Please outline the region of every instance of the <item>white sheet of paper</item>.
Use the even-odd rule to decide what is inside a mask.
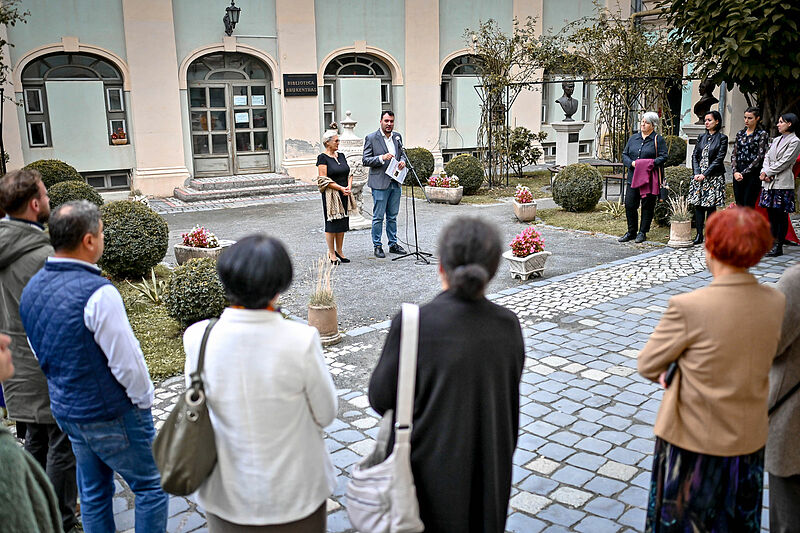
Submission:
[[[234,95],[234,106],[246,106],[247,104],[247,95]]]
[[[263,95],[253,95],[252,98],[252,105],[257,106],[265,105],[265,96]]]
[[[397,158],[393,158],[390,162],[386,172],[388,176],[401,184],[403,184],[408,171],[408,168],[399,169],[399,162]]]

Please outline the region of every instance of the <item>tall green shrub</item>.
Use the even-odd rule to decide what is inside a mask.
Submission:
[[[482,166],[479,160],[473,156],[468,154],[462,154],[453,158],[446,164],[444,169],[448,176],[458,176],[460,185],[463,186],[463,193],[466,195],[473,195],[479,190],[484,180],[484,174]]]
[[[555,177],[552,188],[553,200],[565,210],[574,212],[583,211],[589,211],[595,208],[602,194],[602,177],[598,170],[589,164],[576,163],[564,167]]]
[[[194,258],[175,268],[168,283],[165,298],[165,302],[169,315],[181,322],[185,326],[204,319],[220,316],[226,305],[224,289],[216,271],[216,260],[209,258]]]
[[[57,183],[72,180],[83,181],[83,179],[76,169],[68,164],[62,161],[54,159],[48,159],[44,160],[38,160],[31,163],[24,168],[29,169],[35,169],[41,174],[43,183],[48,189],[53,185]]]
[[[686,159],[687,141],[676,135],[667,135],[663,137],[667,144],[668,154],[664,167],[671,167],[684,164]]]
[[[434,157],[430,151],[421,147],[406,149],[406,154],[409,160],[416,171],[422,186],[425,186],[429,177],[433,174],[434,168]],[[404,184],[409,186],[413,184],[418,185],[410,170],[405,179]]]
[[[75,200],[87,200],[99,207],[103,205],[104,201],[100,194],[90,185],[82,181],[70,180],[71,181],[60,182],[55,184],[49,188],[48,193],[51,211],[55,211],[59,206],[67,202]]]
[[[129,201],[115,201],[101,206],[101,213],[104,225],[105,249],[98,265],[113,276],[127,278],[140,278],[146,274],[165,257],[168,244],[168,225],[155,211],[141,203]]]

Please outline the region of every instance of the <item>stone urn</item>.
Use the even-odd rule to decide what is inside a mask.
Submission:
[[[308,305],[308,324],[316,328],[319,332],[322,345],[327,346],[336,344],[340,342],[342,338],[338,328],[338,319],[336,306],[322,306]]]
[[[686,248],[692,246],[691,227],[691,223],[690,219],[685,221],[671,221],[670,226],[670,238],[667,245],[674,248]]]
[[[511,250],[507,250],[502,254],[509,264],[511,277],[522,280],[526,280],[532,277],[540,277],[543,272],[547,258],[552,254],[548,251],[537,252],[524,257],[518,257],[514,256]]]
[[[194,247],[181,244],[174,244],[174,253],[177,264],[180,265],[191,259],[200,258],[210,258],[216,260],[225,248],[232,245],[237,241],[231,240],[218,240],[219,246],[212,248],[206,248]]]
[[[520,203],[513,199],[513,210],[516,217],[520,222],[527,222],[535,220],[536,216],[537,206],[535,200],[529,203]]]
[[[425,192],[427,197],[431,202],[440,203],[445,203],[453,205],[457,205],[461,200],[463,196],[463,186],[455,187],[436,187],[425,185]]]

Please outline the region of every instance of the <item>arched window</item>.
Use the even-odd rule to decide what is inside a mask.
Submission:
[[[70,53],[57,53],[38,58],[27,65],[22,73],[23,97],[29,144],[32,147],[52,146],[51,132],[46,90],[46,83],[53,81],[82,81],[95,80],[102,81],[103,85],[109,142],[111,144],[111,134],[121,131],[127,135],[126,112],[123,88],[123,80],[120,72],[113,64],[102,58],[86,54]]]
[[[324,127],[335,121],[337,116],[341,118],[345,110],[337,108],[337,79],[350,78],[380,78],[380,101],[382,110],[391,110],[392,98],[392,93],[391,89],[392,77],[389,67],[381,60],[373,56],[365,54],[346,54],[335,58],[326,66],[324,74],[323,100],[324,104]],[[364,118],[359,117],[362,122]]]
[[[453,77],[478,77],[478,57],[471,55],[463,55],[450,60],[445,66],[443,70],[440,88],[441,97],[440,112],[440,126],[444,128],[450,128],[453,123],[454,104],[452,82]]]

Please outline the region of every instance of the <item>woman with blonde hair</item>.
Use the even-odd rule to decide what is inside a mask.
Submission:
[[[349,231],[349,214],[355,210],[355,203],[352,196],[352,178],[349,165],[344,154],[338,151],[339,137],[336,124],[332,123],[329,129],[323,134],[322,141],[325,151],[317,157],[318,177],[318,186],[322,196],[323,212],[325,216],[325,235],[328,252],[328,258],[332,264],[349,263],[350,259],[345,256],[343,250],[344,233]]]

